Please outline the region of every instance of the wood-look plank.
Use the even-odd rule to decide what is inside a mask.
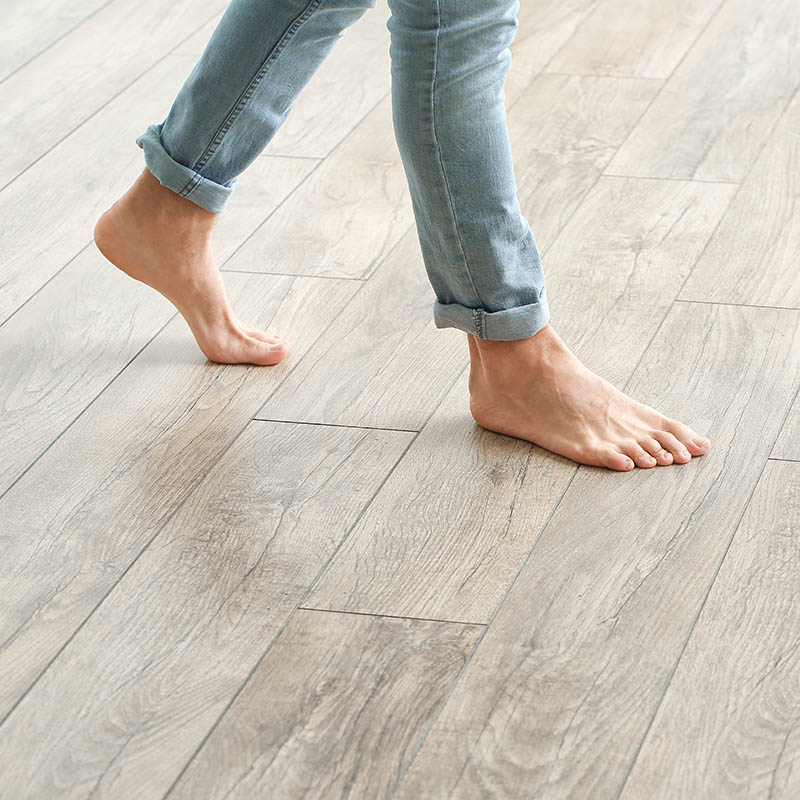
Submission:
[[[547,71],[584,74],[611,75],[625,77],[668,78],[719,6],[721,0],[601,0],[549,63]]]
[[[574,463],[517,439],[497,435],[477,426],[469,414],[467,369],[465,370],[382,488],[303,604],[311,608],[486,623],[575,469]]]
[[[652,406],[669,410],[712,439],[712,451],[688,464],[623,473],[581,468],[537,543],[401,785],[397,800],[422,796],[470,798],[522,796],[522,787],[536,786],[536,798],[616,797],[750,495],[758,479],[800,375],[800,313],[788,310],[676,303],[635,373],[628,390]]]
[[[125,192],[144,167],[142,152],[134,142],[149,122],[163,119],[177,90],[192,67],[193,58],[170,56],[156,65],[0,193],[0,322],[7,319],[38,289],[92,240],[93,223],[108,206]],[[215,248],[222,262],[318,163],[314,160],[271,158],[255,160],[242,176],[228,208],[220,217],[214,234]]]
[[[174,48],[170,51],[172,55],[187,55],[191,56],[196,60],[200,57],[208,43],[215,29],[224,15],[224,9],[223,11],[207,21],[203,26],[199,28],[190,36],[182,41]]]
[[[527,0],[520,4],[517,15],[518,29],[511,46],[512,60],[505,87],[507,104],[511,105],[521,97],[533,79],[573,34],[582,21],[596,5],[598,0]]]
[[[680,295],[681,299],[766,305],[800,307],[800,270],[797,265],[797,254],[800,249],[800,95],[797,95],[771,135],[764,150],[737,195],[699,264],[690,277]]]
[[[726,184],[601,177],[546,254],[544,266],[554,326],[587,366],[622,387],[651,338],[654,325],[661,320],[728,207],[736,187]]]
[[[695,43],[608,167],[608,173],[655,177],[742,181],[762,148],[764,142],[800,82],[800,19],[795,0],[778,0],[768,3],[757,0],[727,0]]]
[[[240,176],[236,189],[231,195],[226,209],[220,214],[213,231],[214,250],[218,264],[224,268],[227,261],[260,225],[319,165],[320,159],[286,157],[263,154],[252,162]]]
[[[573,471],[574,463],[518,441],[475,430],[468,412],[466,374],[433,417],[316,586],[308,604],[319,608],[487,622]],[[547,256],[554,325],[581,360],[621,386],[626,382],[653,335],[653,326],[663,317],[688,270],[723,212],[731,191],[730,186],[602,178]]]
[[[112,0],[76,28],[0,84],[0,106],[3,110],[4,124],[0,131],[0,152],[4,153],[0,167],[0,185],[5,185],[130,84],[224,6],[224,0],[187,0],[166,4],[157,0],[142,0],[134,4],[124,0]],[[92,157],[93,149],[84,153],[81,163]]]
[[[0,741],[4,794],[48,799],[103,797],[162,798],[246,678],[410,440],[409,433],[253,422],[249,425],[6,721]],[[427,625],[417,629],[398,622],[363,626],[360,619],[316,615],[310,626],[291,626],[272,661],[289,668],[290,662],[321,660],[322,678],[332,686],[338,671],[325,669],[332,636],[341,641],[344,656],[385,647],[372,682],[387,679],[380,669],[396,659],[395,678],[382,685],[386,691],[403,690],[403,701],[378,711],[411,712],[401,740],[416,741],[464,659],[463,649],[474,643],[475,628]],[[371,704],[370,691],[356,673],[349,699]],[[306,704],[311,684],[300,694],[284,698],[281,691],[269,701]],[[412,697],[418,677],[429,683],[421,708]],[[345,644],[343,630],[363,633]],[[303,648],[311,635],[320,649]],[[294,724],[302,724],[303,710],[298,706]]]
[[[453,623],[328,613],[299,610],[170,794],[175,798],[279,798],[388,797],[403,765],[407,763],[483,628]]]
[[[413,222],[413,214],[405,176],[393,132],[390,100],[387,96],[361,121],[321,164],[310,178],[298,187],[231,258],[225,269],[350,278],[364,278],[383,259]]]
[[[373,426],[418,431],[469,360],[465,333],[454,329],[441,330],[435,327],[431,310],[434,296],[424,269],[416,229],[411,228],[311,350],[308,356],[269,399],[258,414],[265,419]]]
[[[0,81],[31,59],[37,56],[55,41],[77,26],[104,4],[108,0],[3,0],[3,24],[0,30]]]
[[[545,250],[554,240],[631,130],[660,87],[662,82],[653,80],[543,74],[534,80],[517,103],[509,110],[508,123],[520,206],[531,226],[540,249]]]
[[[621,796],[622,800],[638,798],[767,798],[788,800],[800,796],[800,639],[800,463],[768,462],[705,605]]]
[[[1,495],[159,330],[176,311],[170,302],[148,287],[131,279],[108,263],[94,247],[85,250],[49,283],[17,314],[3,326],[0,341],[0,489]]]
[[[771,453],[771,457],[776,458],[790,459],[800,461],[800,394],[798,394],[783,426],[780,434]]]
[[[0,718],[7,712],[141,550],[244,427],[263,402],[297,362],[353,293],[353,282],[303,278],[234,275],[225,277],[234,305],[253,324],[289,336],[293,350],[284,362],[272,367],[220,366],[203,357],[182,317],[176,316],[129,366],[0,500],[0,547],[10,568],[0,571],[0,641],[4,642],[0,653]]]

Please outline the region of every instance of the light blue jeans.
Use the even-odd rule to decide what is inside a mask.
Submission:
[[[506,119],[504,86],[511,59],[510,46],[518,27],[519,0],[388,0],[394,130],[408,183],[425,267],[436,297],[432,311],[437,328],[455,327],[483,339],[510,340],[532,336],[548,322],[549,311],[540,256],[531,230],[519,207]],[[232,0],[163,122],[151,125],[135,140],[144,151],[145,164],[162,184],[211,212],[222,212],[238,181],[237,176],[262,152],[294,105],[299,94],[343,33],[377,0]]]

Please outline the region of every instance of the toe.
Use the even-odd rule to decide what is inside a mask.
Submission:
[[[658,441],[652,437],[643,437],[638,441],[642,448],[655,458],[658,465],[669,465],[673,463],[673,456],[669,451],[664,449]]]
[[[213,361],[221,363],[235,364],[275,365],[284,359],[288,353],[288,346],[284,343],[271,343],[255,339],[237,331],[224,338],[219,339],[212,345],[203,349],[208,358]]]
[[[599,451],[600,461],[604,466],[617,471],[629,471],[635,468],[635,463],[630,457],[613,447],[609,446]]]
[[[711,445],[710,440],[698,434],[688,426],[676,420],[668,418],[664,428],[675,436],[687,449],[692,455],[697,456],[702,455],[708,451]]]
[[[691,460],[692,457],[690,452],[678,438],[670,432],[661,430],[663,431],[653,431],[653,437],[660,442],[661,446],[672,454],[674,463],[685,463]]]
[[[280,335],[267,332],[248,325],[240,325],[241,329],[249,336],[255,339],[275,344],[286,341]]]
[[[655,467],[657,463],[656,459],[649,453],[637,442],[632,441],[623,443],[619,445],[619,450],[631,458],[637,467],[648,468]]]
[[[249,343],[244,346],[244,355],[243,362],[259,365],[273,365],[278,363],[284,359],[288,353],[288,345],[283,342],[273,343],[252,338],[251,337]]]

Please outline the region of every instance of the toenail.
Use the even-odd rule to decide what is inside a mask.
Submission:
[[[698,447],[702,447],[706,446],[709,442],[708,438],[702,437],[697,437],[693,439],[694,444],[698,446]]]

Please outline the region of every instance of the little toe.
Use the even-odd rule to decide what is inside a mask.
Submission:
[[[603,465],[611,469],[618,471],[629,471],[635,468],[635,463],[630,457],[616,449],[609,446],[601,451],[600,456],[600,460]]]
[[[673,462],[681,464],[686,463],[691,460],[692,456],[690,452],[680,440],[674,435],[668,431],[655,431],[653,434],[654,438],[658,440],[664,449],[671,453],[673,458]]]
[[[629,442],[620,445],[619,448],[622,452],[630,457],[638,467],[645,468],[651,468],[657,465],[656,459],[641,446],[636,442]]]

